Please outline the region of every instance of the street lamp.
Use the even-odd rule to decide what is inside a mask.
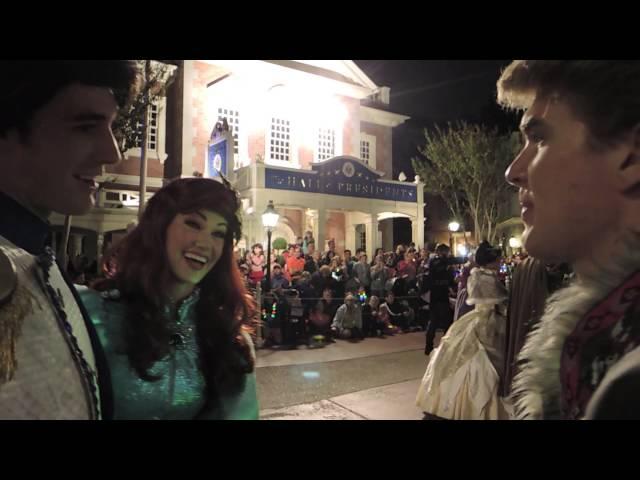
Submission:
[[[275,210],[272,199],[271,201],[270,199],[268,205],[265,211],[262,215],[262,222],[264,227],[267,228],[268,241],[267,248],[267,279],[265,287],[265,292],[269,292],[270,288],[271,260],[271,242],[272,230],[277,224],[279,218],[279,214]]]
[[[453,233],[458,231],[460,227],[460,226],[459,222],[453,221],[449,223],[448,227],[450,234],[449,240],[451,252],[455,256],[453,241]]]
[[[513,254],[514,252],[522,247],[522,243],[520,239],[516,237],[511,237],[508,242]]]

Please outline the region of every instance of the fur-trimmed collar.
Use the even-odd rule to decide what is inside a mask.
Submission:
[[[555,293],[547,300],[544,314],[541,320],[528,335],[526,342],[518,357],[521,368],[513,383],[512,395],[515,405],[516,417],[530,419],[561,419],[561,394],[560,367],[562,351],[566,338],[574,329],[581,318],[610,292],[623,282],[626,277],[640,268],[640,234],[627,234],[622,243],[625,247],[619,252],[615,252],[607,264],[600,265],[599,275],[587,278],[583,277]]]

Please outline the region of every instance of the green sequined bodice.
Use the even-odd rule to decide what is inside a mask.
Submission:
[[[195,307],[198,297],[197,291],[182,302],[177,312],[172,315],[175,319],[172,328],[171,346],[169,355],[152,366],[148,373],[162,378],[152,382],[140,379],[136,373],[129,365],[123,342],[123,323],[126,319],[126,307],[123,302],[109,297],[108,293],[101,294],[95,291],[85,290],[80,293],[98,333],[110,368],[114,399],[114,419],[193,419],[201,412],[204,405],[204,379],[198,367],[198,352],[195,335]],[[256,395],[255,374],[246,375],[244,390],[231,398],[221,398],[219,411],[206,411],[202,418],[239,419],[258,419],[258,405]],[[166,315],[171,314],[167,308]]]

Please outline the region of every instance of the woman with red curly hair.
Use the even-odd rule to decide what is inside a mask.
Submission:
[[[255,379],[255,355],[250,335],[254,306],[248,295],[233,257],[234,240],[240,239],[241,227],[238,212],[240,205],[237,193],[218,181],[202,178],[184,178],[169,183],[151,198],[137,227],[123,240],[118,257],[118,268],[114,277],[95,286],[98,291],[85,290],[81,293],[107,355],[113,389],[113,419],[258,419],[258,410]]]

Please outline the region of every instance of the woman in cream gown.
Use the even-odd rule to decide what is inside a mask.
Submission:
[[[496,276],[500,261],[500,251],[483,242],[476,253],[476,267],[471,272],[467,287],[468,293],[467,303],[476,307],[457,320],[442,339],[439,346],[432,353],[416,399],[417,405],[430,417],[469,420],[510,419],[510,406],[506,400],[499,396],[499,384],[502,373],[505,341],[507,291]]]

